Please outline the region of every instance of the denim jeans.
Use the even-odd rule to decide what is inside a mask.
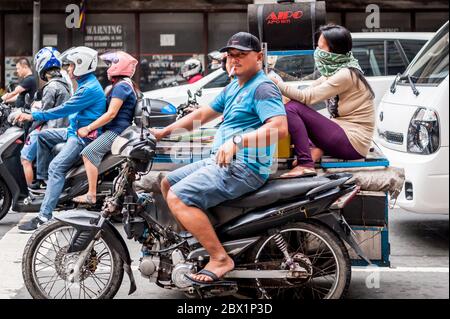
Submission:
[[[216,163],[215,158],[213,157],[184,166],[168,174],[166,177],[171,187],[171,191],[174,192],[181,201],[188,206],[194,206],[204,211],[225,201],[237,198],[247,193],[257,190],[265,184],[265,179],[258,175],[243,162],[234,161],[227,167],[220,167]]]
[[[32,162],[36,159],[37,153],[37,142],[38,136],[40,132],[37,130],[35,130],[30,133],[26,142],[21,152],[21,159],[28,160],[26,161]]]
[[[83,149],[89,142],[89,140],[71,136],[67,138],[66,130],[56,129],[48,129],[39,134],[38,142],[37,161],[38,165],[37,172],[37,178],[46,180],[48,176],[46,192],[40,210],[39,217],[43,220],[50,220],[52,217],[52,213],[58,203],[59,197],[64,187],[66,174],[70,169],[78,160]],[[61,151],[52,159],[52,151],[53,147],[60,143],[66,143]]]

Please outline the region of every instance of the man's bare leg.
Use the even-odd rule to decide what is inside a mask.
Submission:
[[[32,162],[28,161],[29,160],[22,159],[22,164],[26,180],[27,185],[29,186],[32,184],[33,180],[33,171]]]
[[[167,179],[167,178],[164,177],[161,182],[160,187],[161,185],[161,191],[164,199],[167,200],[167,195],[169,191],[171,186]]]
[[[234,261],[230,258],[221,244],[207,216],[203,211],[195,207],[185,205],[170,189],[167,195],[167,202],[172,213],[175,217],[200,243],[210,255],[210,260],[204,269],[211,271],[220,278],[230,271],[234,268]],[[213,280],[209,276],[203,275],[193,275],[193,278],[200,281],[208,282]]]

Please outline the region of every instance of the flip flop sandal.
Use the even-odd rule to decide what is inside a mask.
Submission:
[[[85,195],[83,196],[74,198],[72,201],[79,204],[84,204],[93,205],[96,203],[92,200],[92,196],[90,195]],[[84,198],[86,200],[84,200],[80,198]]]
[[[217,275],[212,272],[205,269],[201,269],[197,274],[198,275],[205,275],[214,280],[210,281],[203,281],[197,280],[193,278],[189,275],[185,274],[185,276],[193,285],[201,287],[222,286],[231,286],[236,285],[236,282],[231,281],[221,280]]]

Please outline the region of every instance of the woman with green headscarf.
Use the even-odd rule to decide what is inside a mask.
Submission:
[[[357,60],[352,53],[352,40],[350,32],[344,27],[336,25],[328,25],[320,28],[319,32],[318,47],[314,54],[315,64],[322,76],[308,88],[301,90],[289,86],[275,78],[271,78],[278,86],[284,96],[288,97],[291,101],[285,105],[288,118],[289,131],[297,159],[294,163],[295,168],[280,177],[286,178],[315,175],[314,163],[324,154],[344,160],[355,160],[364,158],[368,153],[371,144],[375,126],[374,100],[374,92],[365,78]],[[306,105],[311,105],[325,101],[330,115],[329,119]]]

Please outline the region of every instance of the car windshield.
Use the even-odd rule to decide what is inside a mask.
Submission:
[[[417,58],[412,63],[404,73],[404,78],[409,75],[414,83],[417,85],[424,84],[424,85],[428,84],[437,85],[443,81],[449,74],[449,26],[447,22],[445,27],[440,30],[433,39],[428,42],[426,46]],[[407,83],[405,79],[402,83]]]

